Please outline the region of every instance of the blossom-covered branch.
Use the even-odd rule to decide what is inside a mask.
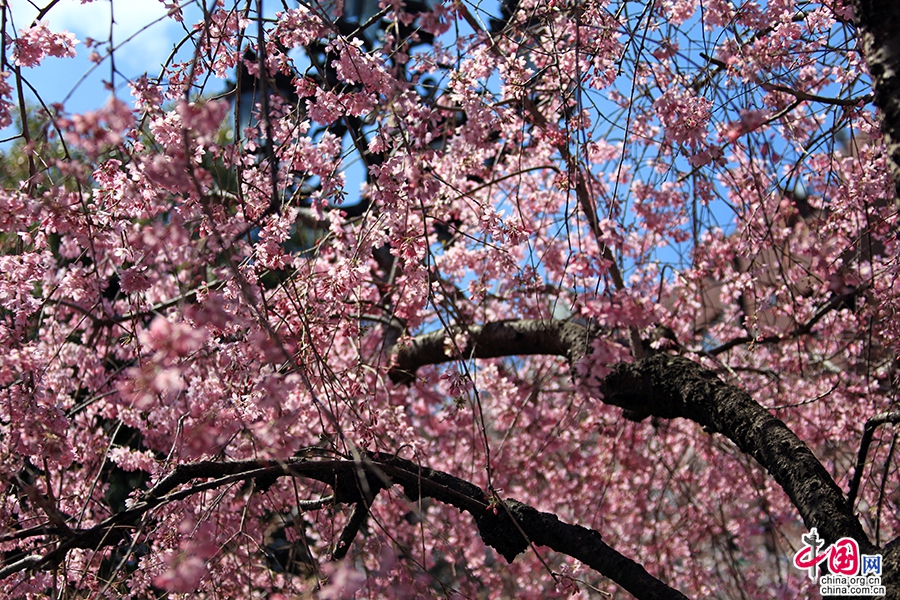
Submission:
[[[52,590],[62,597],[341,597],[512,597],[535,600],[620,591],[603,573],[639,595],[762,598],[805,595],[817,572],[792,569],[791,555],[810,526],[828,539],[851,536],[866,553],[900,535],[897,447],[888,427],[862,427],[875,415],[893,413],[900,384],[900,224],[894,192],[898,177],[896,6],[877,0],[655,0],[509,0],[476,9],[460,2],[158,3],[153,41],[172,46],[158,60],[109,2],[53,2],[42,8],[0,1],[0,125],[9,137],[0,150],[0,454],[0,597],[31,599]],[[53,61],[90,74],[70,96],[96,105],[83,112],[62,94]],[[898,590],[900,542],[881,548],[888,588]],[[85,30],[106,9],[110,27]]]

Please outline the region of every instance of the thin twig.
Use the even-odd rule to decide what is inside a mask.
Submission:
[[[762,83],[759,85],[765,90],[771,92],[779,92],[788,94],[801,101],[809,101],[838,106],[857,106],[870,102],[874,97],[873,93],[853,98],[838,98],[828,97],[812,94],[798,90],[780,84]]]

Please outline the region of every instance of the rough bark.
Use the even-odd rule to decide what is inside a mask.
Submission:
[[[604,402],[638,413],[666,418],[684,418],[692,420],[709,432],[723,434],[766,469],[783,489],[797,509],[808,528],[816,527],[822,536],[831,542],[845,536],[855,538],[864,552],[871,553],[874,549],[840,489],[810,450],[787,426],[752,399],[745,391],[721,381],[715,374],[685,357],[661,354],[629,364],[618,364],[601,384]]]
[[[896,197],[900,199],[900,3],[895,0],[855,0],[854,5],[856,16],[857,36],[859,45],[871,75],[875,94],[875,104],[881,111],[882,125],[891,173],[895,186]]]
[[[757,403],[743,390],[723,382],[712,372],[683,357],[660,354],[631,363],[616,365],[611,373],[601,381],[591,382],[602,392],[604,402],[623,408],[633,415],[691,419],[709,432],[723,434],[767,470],[785,491],[809,528],[814,527],[830,542],[846,536],[858,540],[862,552],[871,553],[876,550],[869,540],[841,490],[807,446],[782,422]],[[571,361],[584,357],[596,332],[572,322],[548,321],[508,321],[470,329],[469,342],[460,354],[468,358],[482,358],[528,354],[560,355]],[[396,369],[391,373],[395,381],[409,380],[419,366],[453,360],[444,351],[444,333],[434,333],[415,338],[411,344],[397,351]]]
[[[897,538],[884,546],[882,550],[882,570],[883,568],[882,583],[886,589],[887,593],[885,597],[895,599],[900,597],[900,538]]]

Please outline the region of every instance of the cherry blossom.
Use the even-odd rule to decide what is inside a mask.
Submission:
[[[791,563],[811,527],[830,544],[851,539],[862,555],[882,554],[890,597],[900,528],[894,437],[900,346],[900,273],[897,202],[900,126],[883,27],[859,2],[780,0],[765,3],[679,0],[643,4],[601,0],[475,3],[382,2],[372,20],[358,23],[343,2],[296,6],[218,1],[204,8],[163,3],[185,36],[162,68],[118,83],[93,110],[76,110],[56,96],[19,107],[45,57],[74,57],[75,35],[51,29],[54,13],[15,34],[5,6],[5,57],[0,68],[0,127],[11,129],[0,192],[0,487],[0,588],[4,597],[431,598],[703,597],[792,598],[817,594],[808,574]],[[252,123],[239,120],[237,95],[253,89]],[[110,39],[111,58],[132,47]]]
[[[46,56],[57,57],[73,57],[75,53],[74,46],[79,42],[71,32],[56,32],[50,31],[46,23],[39,21],[32,26],[19,31],[19,36],[13,40],[13,53],[16,66],[34,67],[39,65]]]

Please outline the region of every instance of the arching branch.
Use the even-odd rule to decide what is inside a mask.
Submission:
[[[360,460],[295,458],[284,461],[271,460],[223,462],[207,461],[181,465],[145,494],[143,499],[134,506],[89,529],[75,530],[60,536],[58,545],[44,555],[29,556],[0,568],[0,576],[5,577],[20,571],[54,567],[73,548],[100,548],[118,543],[129,532],[137,529],[142,519],[154,508],[168,502],[184,499],[193,494],[243,480],[288,476],[316,480],[333,487],[335,502],[356,503],[353,521],[341,539],[344,545],[334,552],[336,558],[345,551],[368,512],[368,504],[379,491],[399,484],[409,499],[433,498],[472,515],[483,541],[494,548],[510,562],[532,544],[547,547],[578,560],[610,579],[641,600],[686,599],[684,595],[651,575],[639,564],[617,552],[602,540],[600,532],[562,522],[553,514],[540,511],[514,500],[506,500],[501,507],[497,499],[491,500],[484,490],[470,482],[387,453],[361,454]],[[202,483],[194,483],[199,479],[212,479]],[[179,490],[181,486],[192,483],[190,487]],[[322,507],[317,503],[311,510]]]
[[[709,431],[726,436],[767,470],[787,494],[808,527],[816,527],[830,542],[846,536],[856,539],[864,552],[874,549],[840,489],[811,451],[783,422],[772,415],[742,390],[720,380],[713,372],[686,358],[661,354],[630,363],[616,365],[611,374],[595,383],[606,402],[643,417],[684,418],[691,420]],[[483,358],[532,354],[560,355],[571,361],[584,357],[596,333],[574,322],[525,320],[494,323],[470,329],[469,343],[461,352],[466,358]],[[444,351],[443,333],[433,333],[414,338],[411,344],[397,350],[396,365],[390,376],[396,381],[408,380],[418,367],[452,360]]]
[[[811,451],[785,424],[756,402],[743,390],[720,380],[713,372],[684,357],[661,354],[630,364],[618,364],[600,386],[605,402],[639,413],[666,418],[684,418],[692,420],[709,432],[723,434],[766,469],[784,490],[809,528],[815,527],[831,542],[845,536],[855,538],[865,552],[875,551],[840,489]]]
[[[588,348],[593,335],[588,328],[572,322],[556,320],[511,320],[490,323],[483,326],[470,326],[466,329],[467,341],[456,356],[447,354],[445,341],[448,333],[440,331],[417,336],[407,345],[395,347],[394,365],[390,372],[390,378],[396,383],[407,383],[413,380],[416,371],[419,367],[429,364],[441,364],[455,359],[490,358],[517,355],[558,355],[573,361],[582,356]]]
[[[853,477],[850,482],[847,495],[850,506],[854,505],[862,478],[862,474],[866,459],[867,453],[875,431],[880,425],[887,423],[896,423],[900,422],[900,413],[896,412],[888,412],[879,414],[867,420],[865,424]]]

